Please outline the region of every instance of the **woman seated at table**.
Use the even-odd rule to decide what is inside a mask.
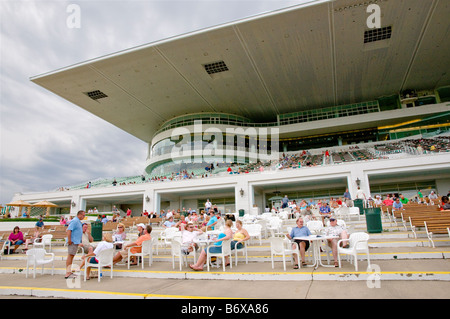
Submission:
[[[244,242],[250,239],[250,235],[248,233],[246,229],[242,228],[242,222],[241,220],[237,220],[235,224],[237,229],[237,230],[234,234],[233,239],[231,243],[231,248],[232,250],[236,248],[237,246],[237,249],[242,249],[244,246]]]
[[[298,245],[301,257],[302,262],[302,266],[306,266],[305,257],[305,253],[308,249],[310,245],[309,241],[307,240],[293,239],[296,237],[306,237],[311,235],[310,231],[307,227],[303,225],[304,223],[303,218],[299,217],[296,222],[298,226],[291,229],[291,233],[286,235],[287,238],[294,240],[292,248],[295,249],[295,245]],[[294,270],[299,268],[299,255],[294,253],[293,255],[297,263],[294,266]]]
[[[218,238],[213,240],[214,244],[216,247],[209,248],[210,253],[221,253],[222,251],[222,247],[221,245],[223,240],[227,240],[232,238],[233,234],[233,232],[231,228],[233,224],[232,220],[227,220],[225,224],[225,228],[223,232],[219,234]],[[208,247],[203,250],[202,251],[198,259],[196,264],[192,265],[191,263],[189,266],[190,268],[196,271],[202,271],[207,259],[207,251]],[[226,265],[227,267],[230,263],[229,262],[229,258],[228,255],[225,259]]]
[[[123,223],[119,223],[117,229],[116,233],[115,231],[113,238],[115,243],[116,242],[124,242],[126,239],[125,227]],[[121,249],[122,247],[122,243],[117,243],[115,244],[117,249]]]
[[[28,245],[34,243],[36,239],[41,238],[41,228],[37,226],[36,225],[34,232],[34,233],[31,238],[26,239],[25,243],[25,247],[24,250],[28,250]]]

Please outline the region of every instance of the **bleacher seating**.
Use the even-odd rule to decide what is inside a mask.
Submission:
[[[438,136],[431,138],[426,138],[408,139],[343,146],[330,148],[331,160],[325,157],[325,150],[313,150],[294,152],[290,152],[284,155],[277,160],[263,162],[243,164],[232,164],[233,174],[258,172],[259,168],[263,165],[264,170],[301,168],[325,165],[332,165],[352,162],[357,161],[378,160],[400,155],[409,156],[413,155],[432,154],[450,151],[450,136]],[[203,164],[189,170],[159,175],[155,174],[130,176],[126,177],[97,179],[90,182],[90,187],[112,187],[115,179],[117,183],[116,186],[120,186],[152,182],[157,182],[209,177],[227,174],[228,165],[223,164],[215,167],[213,171],[206,171]],[[86,188],[89,182],[85,182],[80,184],[61,188],[59,189],[81,189]]]

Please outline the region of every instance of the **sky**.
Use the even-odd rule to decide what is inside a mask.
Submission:
[[[140,175],[144,172],[147,153],[147,144],[90,113],[42,88],[30,81],[31,77],[92,59],[156,41],[302,3],[307,1],[257,0],[230,1],[226,0],[126,0],[71,1],[57,0],[0,0],[0,205],[9,203],[15,193],[45,192],[102,178]]]

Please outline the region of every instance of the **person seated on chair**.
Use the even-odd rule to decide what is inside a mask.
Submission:
[[[196,251],[198,248],[198,244],[194,243],[194,239],[199,235],[203,233],[204,232],[200,229],[195,229],[193,222],[189,222],[185,225],[183,224],[181,225],[182,239],[181,243],[182,245],[182,249],[183,253],[187,255],[195,249]]]
[[[140,223],[136,225],[136,226],[138,233],[138,237],[143,236],[145,233],[145,226],[147,226],[143,223]]]
[[[182,226],[184,230],[184,228],[185,228],[188,222],[185,215],[181,214],[180,216],[180,220],[175,224],[175,227],[179,229],[181,232],[182,230]]]
[[[9,235],[8,239],[10,242],[12,247],[13,244],[14,246],[12,253],[15,253],[16,249],[22,244],[24,243],[24,239],[23,234],[18,226],[15,226],[12,233]]]
[[[82,241],[79,247],[81,247],[84,253],[87,254],[91,253],[95,250],[94,249],[91,243],[94,241],[94,240],[91,234],[88,230],[88,224],[83,222],[82,227],[83,232],[82,237]]]
[[[41,231],[40,227],[36,226],[35,229],[33,236],[30,238],[26,239],[25,243],[25,247],[24,250],[28,250],[28,245],[34,243],[36,239],[41,238]]]
[[[220,215],[220,213],[213,210],[211,210],[211,216],[210,220],[207,224],[207,228],[209,227],[212,229],[210,230],[215,230],[215,227],[219,221]]]
[[[442,205],[441,206],[441,210],[447,211],[450,210],[450,206],[449,197],[444,195],[443,197],[442,195],[441,201]]]
[[[177,226],[176,225],[176,223],[172,220],[174,220],[173,216],[171,216],[167,219],[169,220],[166,220],[162,226],[165,228],[169,228]]]
[[[334,260],[334,266],[337,267],[339,266],[337,259],[337,242],[342,239],[348,239],[349,235],[345,227],[337,224],[337,220],[333,217],[331,217],[329,221],[330,221],[330,225],[325,229],[325,235],[328,236],[336,236],[340,237],[338,238],[327,239],[328,244],[332,251],[333,256]],[[344,244],[344,248],[348,248],[349,245],[347,240],[347,242],[348,243]]]
[[[36,221],[35,227],[39,227],[42,231],[44,228],[44,224],[42,216],[37,223]]]
[[[142,243],[147,240],[151,240],[151,238],[150,234],[152,230],[152,226],[150,225],[146,225],[144,229],[144,235],[140,236],[139,236],[137,240],[122,247],[124,248],[116,254],[113,259],[113,263],[115,264],[123,259],[127,259],[128,257],[128,248],[132,247],[130,250],[131,253],[140,253],[142,250]],[[138,262],[134,262],[130,264],[135,266]]]
[[[385,200],[383,200],[382,205],[387,207],[385,208],[390,211],[392,210],[392,206],[394,202],[390,197],[388,194]]]
[[[322,218],[322,222],[324,223],[325,217],[330,217],[331,215],[331,210],[327,203],[323,201],[319,209],[319,213]]]
[[[404,208],[403,209],[403,204],[400,199],[401,198],[396,198],[392,205],[392,210],[394,211],[399,210],[403,210]]]
[[[113,236],[113,240],[117,249],[122,249],[122,241],[123,243],[126,239],[125,225],[123,223],[119,223],[117,227],[117,231],[114,232]]]
[[[94,250],[83,256],[82,257],[82,263],[80,267],[80,269],[84,266],[86,262],[86,258],[88,259],[89,263],[94,263],[98,264],[98,260],[95,258],[100,252],[104,250],[113,248],[112,239],[112,235],[109,233],[105,233],[103,236],[102,240],[97,246]],[[87,267],[86,272],[86,280],[90,280],[90,275],[91,267]]]
[[[311,235],[310,231],[304,224],[303,218],[299,217],[296,222],[297,226],[292,229],[290,234],[286,234],[286,237],[292,240],[294,240],[292,248],[295,249],[295,245],[298,245],[301,257],[302,262],[302,266],[306,266],[305,257],[305,253],[308,249],[310,245],[309,241],[307,240],[294,239],[294,237],[306,237]],[[294,257],[297,263],[294,265],[294,269],[299,269],[299,258],[298,254],[294,253]]]
[[[241,220],[237,220],[235,224],[235,225],[237,229],[233,236],[233,239],[231,243],[231,248],[232,250],[236,248],[241,250],[244,246],[244,242],[250,239],[250,235],[248,234],[247,230],[242,227],[242,222]]]
[[[212,253],[221,253],[222,249],[221,245],[223,240],[227,240],[232,238],[233,234],[233,232],[231,228],[233,224],[234,223],[230,220],[226,220],[224,232],[219,234],[218,238],[213,240],[215,242],[214,246],[215,245],[219,247],[213,247],[208,250]],[[202,251],[198,259],[196,264],[189,264],[190,268],[196,271],[202,271],[207,259],[207,251],[208,247],[203,250]],[[229,260],[228,255],[225,260],[227,267],[229,264]]]

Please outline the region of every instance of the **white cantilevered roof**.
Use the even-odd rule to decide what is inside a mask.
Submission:
[[[30,78],[37,84],[143,140],[149,142],[162,123],[174,117],[188,113],[205,112],[221,112],[242,115],[256,122],[274,122],[279,114],[372,100],[381,96],[394,94],[406,89],[433,89],[450,84],[450,2],[446,0],[380,0],[376,1],[348,0],[326,1],[322,0],[241,20],[149,44]],[[367,4],[377,2],[381,10],[381,27],[391,27],[391,38],[364,44],[364,33],[369,30],[366,21],[370,14],[366,12]],[[209,74],[204,66],[217,62],[213,67],[220,67],[223,72]]]

